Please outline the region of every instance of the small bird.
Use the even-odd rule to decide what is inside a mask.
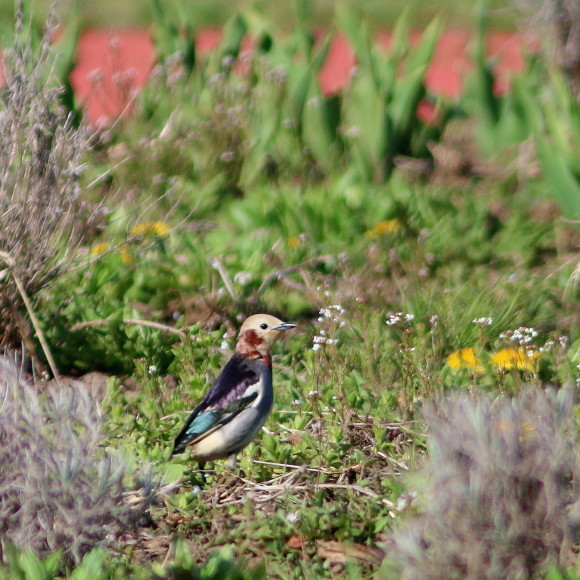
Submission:
[[[192,458],[198,461],[202,470],[206,461],[228,458],[231,466],[235,466],[235,456],[252,441],[265,422],[272,408],[273,400],[271,349],[282,332],[295,327],[295,324],[283,322],[275,317],[265,314],[259,314],[248,317],[241,326],[234,353],[197,407],[193,411],[175,441],[172,456],[182,453],[190,445]]]

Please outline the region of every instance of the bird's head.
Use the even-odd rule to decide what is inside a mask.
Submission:
[[[284,331],[296,327],[296,325],[291,323],[286,323],[273,316],[265,314],[257,314],[247,318],[241,326],[236,347],[236,351],[247,356],[256,354],[260,357],[269,355],[271,348]]]

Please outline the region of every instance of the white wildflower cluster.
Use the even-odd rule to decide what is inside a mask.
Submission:
[[[307,399],[312,400],[317,400],[319,399],[321,394],[320,391],[316,390],[312,390],[308,392]]]
[[[157,372],[157,367],[154,365],[149,365],[148,368],[148,374],[153,374]]]
[[[313,345],[312,350],[316,352],[321,349],[323,344],[337,344],[339,339],[333,338],[329,338],[325,330],[321,329],[318,335],[313,336]]]
[[[296,399],[291,402],[293,403],[291,403],[294,408],[298,408],[302,406],[302,402],[298,399]]]
[[[506,339],[512,342],[515,342],[523,346],[528,345],[538,336],[538,332],[533,328],[523,327],[513,330],[509,330],[499,334],[499,338]]]
[[[228,350],[229,348],[229,341],[227,340],[228,336],[228,334],[229,333],[225,332],[222,338],[225,339],[221,342],[220,347],[221,350]]]
[[[409,325],[413,322],[414,318],[415,318],[413,314],[407,313],[399,312],[394,314],[390,312],[387,316],[386,324],[389,326],[404,325]]]
[[[538,349],[539,351],[545,353],[550,352],[553,350],[557,343],[559,344],[561,349],[564,351],[567,349],[569,341],[569,337],[565,335],[561,335],[555,340],[550,340],[546,341],[544,345]]]
[[[345,322],[341,318],[347,311],[340,305],[336,304],[320,310],[319,315],[318,322],[323,322],[326,320],[330,320],[333,322],[338,323],[340,327],[344,326]]]
[[[321,309],[317,321],[319,323],[326,323],[336,327],[341,328],[346,324],[342,317],[347,311],[339,304],[335,304]],[[334,337],[329,336],[327,331],[324,329],[319,329],[318,334],[313,337],[313,345],[312,350],[316,352],[322,348],[322,345],[330,345],[338,343],[338,339]]]
[[[493,322],[493,319],[489,317],[480,317],[482,318],[477,318],[472,320],[472,323],[482,326],[491,326]]]
[[[286,521],[291,524],[293,524],[297,523],[300,519],[300,515],[296,512],[291,512],[286,515]]]

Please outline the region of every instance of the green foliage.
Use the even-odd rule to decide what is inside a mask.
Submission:
[[[475,39],[472,54],[475,66],[465,97],[465,107],[477,122],[476,133],[480,147],[486,156],[505,154],[506,149],[513,148],[528,140],[533,141],[541,165],[547,188],[567,219],[576,220],[580,217],[580,139],[580,118],[577,98],[572,87],[564,80],[563,73],[538,57],[528,59],[525,72],[511,78],[511,88],[504,94],[498,94],[495,84],[494,64],[485,58],[485,43],[488,30],[487,15],[487,2],[481,1],[477,9],[477,35]]]
[[[352,134],[352,156],[360,178],[364,181],[382,182],[391,175],[394,165],[394,157],[399,154],[418,156],[425,155],[427,140],[435,135],[426,135],[417,116],[417,107],[426,94],[424,75],[433,55],[435,44],[440,32],[440,24],[435,20],[426,28],[417,47],[410,49],[408,43],[408,22],[404,15],[399,19],[393,34],[393,45],[390,55],[386,56],[374,44],[369,27],[360,16],[343,4],[339,10],[338,17],[340,28],[353,48],[357,59],[357,70],[344,97],[344,117],[348,127],[345,132]]]
[[[91,369],[106,370],[119,373],[130,372],[136,359],[145,357],[153,365],[164,371],[172,361],[171,346],[178,340],[178,336],[163,329],[144,325],[140,322],[144,315],[162,321],[171,319],[170,304],[179,294],[179,284],[175,264],[169,265],[164,254],[155,249],[144,251],[140,247],[134,252],[121,245],[122,254],[113,251],[81,271],[75,273],[54,288],[53,298],[44,312],[47,337],[58,346],[58,363],[63,368],[71,368],[86,372]]]
[[[153,24],[153,40],[155,45],[157,57],[161,61],[177,53],[181,55],[182,62],[187,73],[191,73],[196,63],[195,29],[192,22],[185,16],[182,3],[176,2],[170,2],[159,0],[151,0],[154,17]]]
[[[57,551],[42,560],[33,550],[20,551],[14,546],[3,540],[2,551],[5,562],[5,566],[0,565],[0,577],[3,580],[51,580],[55,578],[61,566],[61,553]]]
[[[132,123],[134,132],[160,132],[164,139],[185,139],[191,148],[193,167],[186,171],[186,177],[201,181],[205,194],[239,194],[263,178],[292,175],[305,175],[315,179],[353,162],[354,178],[384,182],[392,172],[396,154],[428,156],[427,143],[439,133],[434,127],[428,128],[417,116],[418,103],[425,97],[424,74],[431,60],[440,28],[436,20],[427,28],[417,47],[409,49],[407,20],[401,18],[391,54],[387,56],[371,48],[371,36],[365,25],[355,26],[358,16],[342,8],[337,11],[338,30],[346,35],[354,48],[358,71],[344,94],[328,95],[323,93],[318,79],[332,40],[330,33],[316,42],[310,30],[307,3],[297,2],[297,25],[289,35],[283,36],[274,23],[255,10],[243,11],[232,17],[225,26],[219,46],[209,57],[191,59],[186,49],[177,50],[182,38],[190,38],[193,24],[165,14],[156,25],[162,59],[149,86],[140,97],[141,117]],[[255,52],[242,51],[242,40],[247,33],[257,40]],[[191,129],[183,134],[185,120]]]

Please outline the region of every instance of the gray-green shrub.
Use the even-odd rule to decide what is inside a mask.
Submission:
[[[24,307],[23,292],[32,299],[68,266],[96,213],[95,208],[83,201],[80,175],[83,169],[82,159],[89,147],[90,136],[87,130],[77,126],[72,114],[67,113],[59,99],[64,89],[56,84],[54,71],[58,58],[51,50],[50,39],[55,30],[54,23],[49,22],[40,46],[35,48],[20,6],[11,49],[4,51],[2,61],[4,82],[0,92],[0,230],[0,317],[2,324],[0,331],[0,348],[18,347],[23,339],[34,356],[34,344],[31,339],[32,333]],[[20,290],[16,280],[21,282]]]
[[[78,563],[86,552],[98,545],[114,546],[120,535],[137,525],[147,510],[152,496],[152,485],[146,482],[130,499],[123,481],[131,466],[120,454],[102,451],[102,416],[97,404],[88,394],[83,384],[79,382],[52,388],[40,395],[38,387],[25,383],[13,361],[4,356],[0,361],[0,537],[22,549],[31,549],[40,554],[61,550],[68,560]],[[0,559],[5,548],[0,543]]]
[[[466,579],[529,578],[556,565],[566,566],[579,522],[572,521],[571,508],[578,499],[578,454],[575,447],[575,432],[572,393],[564,389],[558,392],[527,388],[515,399],[459,396],[442,401],[439,406],[429,405],[425,413],[430,432],[430,457],[422,472],[418,490],[424,509],[395,535],[392,557],[398,564],[400,577],[404,579]]]

